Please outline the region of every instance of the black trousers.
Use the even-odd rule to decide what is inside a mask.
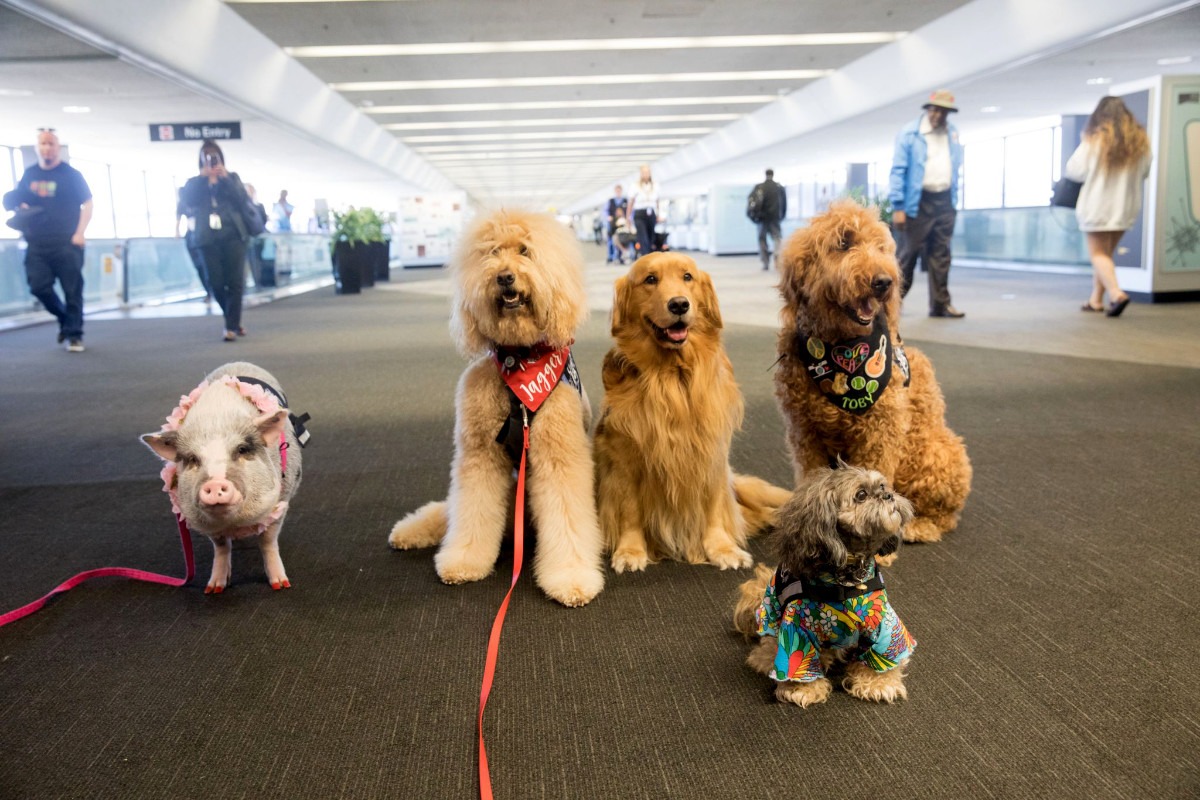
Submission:
[[[83,338],[83,304],[84,282],[82,271],[84,259],[84,249],[69,242],[58,244],[28,244],[25,257],[25,266],[27,281],[31,294],[39,300],[48,312],[58,319],[62,335],[69,339]],[[62,289],[63,295],[61,301],[54,288],[56,280]]]
[[[637,242],[639,246],[637,257],[641,257],[657,250],[655,243],[656,213],[649,209],[641,209],[634,212],[634,221],[636,228]]]
[[[922,192],[917,217],[908,217],[902,237],[899,259],[902,282],[901,296],[906,295],[911,285],[916,262],[924,250],[925,267],[928,273],[929,295],[929,308],[931,312],[941,312],[952,302],[948,288],[948,279],[951,263],[951,243],[956,217],[956,211],[951,203],[951,192],[947,190],[942,192]]]
[[[237,235],[228,235],[208,241],[201,247],[204,263],[207,269],[211,293],[223,312],[225,330],[236,332],[240,328],[246,269],[246,242]]]

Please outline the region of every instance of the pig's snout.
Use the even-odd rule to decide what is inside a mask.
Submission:
[[[231,482],[225,479],[210,479],[201,486],[199,497],[201,503],[206,506],[225,506],[234,505],[241,502],[241,494]]]

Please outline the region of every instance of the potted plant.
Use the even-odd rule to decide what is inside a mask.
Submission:
[[[360,210],[364,218],[364,233],[370,253],[371,267],[371,274],[370,279],[364,274],[364,283],[371,286],[375,280],[389,281],[389,241],[384,232],[386,226],[390,225],[393,220],[393,215],[388,213],[382,213],[370,208],[365,208]]]
[[[362,211],[352,207],[344,212],[332,211],[333,226],[331,247],[337,294],[360,293],[363,282],[362,277],[369,262],[366,232],[366,220]]]

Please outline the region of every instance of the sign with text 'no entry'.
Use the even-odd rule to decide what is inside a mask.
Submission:
[[[241,140],[240,122],[211,122],[207,123],[150,124],[150,138],[152,142],[199,141],[206,139],[221,140]]]

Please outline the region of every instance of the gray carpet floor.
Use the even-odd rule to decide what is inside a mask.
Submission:
[[[182,574],[178,540],[153,454],[138,442],[210,368],[236,358],[260,363],[281,378],[295,409],[313,414],[305,477],[280,541],[293,590],[272,592],[253,544],[234,549],[234,583],[221,597],[202,594],[212,550],[202,538],[196,544],[199,577],[183,590],[106,578],[72,590],[35,615],[0,630],[0,798],[469,798],[476,794],[475,717],[488,628],[509,581],[509,549],[489,580],[452,588],[437,581],[430,551],[392,553],[385,544],[389,528],[403,513],[446,494],[451,454],[452,393],[463,364],[448,341],[446,299],[377,289],[346,297],[323,290],[249,311],[247,339],[222,345],[215,317],[89,322],[85,355],[56,350],[49,325],[0,333],[0,612],[28,602],[77,571],[111,564]],[[497,798],[1147,798],[1200,796],[1200,690],[1192,676],[1200,630],[1191,600],[1199,591],[1197,371],[916,341],[933,360],[947,398],[949,423],[966,439],[975,469],[975,486],[959,530],[939,544],[906,547],[889,575],[889,595],[918,642],[908,681],[910,700],[893,706],[867,704],[840,693],[808,711],[773,703],[769,681],[743,666],[747,645],[727,624],[740,572],[666,563],[635,575],[609,575],[605,591],[585,609],[562,609],[523,576],[511,604],[485,727]],[[734,325],[725,338],[747,401],[747,422],[734,443],[734,467],[785,485],[792,476],[771,386],[774,332]],[[581,333],[574,352],[595,406],[608,325],[598,313]]]

